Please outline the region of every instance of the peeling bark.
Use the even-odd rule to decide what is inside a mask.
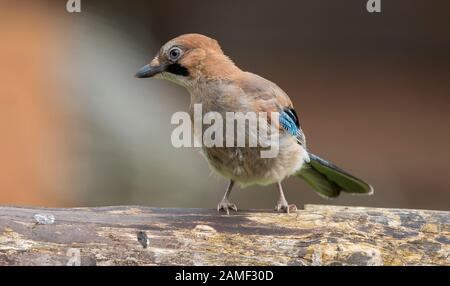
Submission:
[[[295,265],[450,265],[450,212],[437,211],[306,205],[305,209],[289,214],[279,214],[268,211],[242,211],[226,216],[212,210],[198,209],[163,209],[131,206],[92,208],[57,209],[0,207],[0,265]]]

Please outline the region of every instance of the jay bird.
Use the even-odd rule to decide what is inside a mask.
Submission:
[[[274,83],[255,74],[243,71],[228,57],[224,53],[216,40],[200,34],[185,34],[167,42],[150,63],[138,71],[136,78],[146,78],[153,77],[171,81],[187,89],[191,97],[190,116],[193,122],[194,104],[201,104],[204,112],[217,112],[223,115],[227,112],[278,112],[278,121],[276,125],[279,129],[279,150],[277,156],[270,158],[261,158],[258,148],[244,147],[202,147],[202,152],[212,169],[229,180],[225,195],[217,207],[218,211],[225,211],[228,215],[230,210],[238,211],[235,205],[228,200],[235,182],[241,186],[277,184],[279,196],[275,211],[288,213],[296,209],[296,205],[289,205],[284,195],[281,183],[284,179],[292,175],[302,178],[321,196],[327,198],[335,198],[342,192],[357,194],[373,194],[373,188],[367,183],[308,151],[304,134],[300,126],[298,116],[288,95]]]

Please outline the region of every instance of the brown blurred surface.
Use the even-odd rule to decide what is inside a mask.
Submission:
[[[170,144],[170,117],[173,112],[187,109],[188,97],[185,91],[169,83],[151,80],[137,81],[131,77],[138,68],[150,60],[164,42],[177,35],[189,32],[203,33],[219,40],[224,50],[241,68],[261,75],[277,83],[292,97],[311,150],[372,183],[376,192],[374,197],[341,197],[332,204],[438,209],[450,210],[450,181],[446,173],[450,168],[450,136],[447,130],[450,122],[450,22],[448,1],[382,1],[382,15],[367,14],[363,0],[339,1],[199,1],[114,1],[105,2],[82,1],[82,14],[69,14],[58,0],[32,5],[10,1],[2,2],[0,34],[5,44],[0,45],[0,60],[5,64],[0,70],[0,96],[1,100],[0,127],[2,134],[7,134],[0,144],[1,165],[0,204],[79,205],[143,204],[155,206],[191,207],[214,207],[224,190],[225,182],[208,176],[208,167],[196,150],[173,148]],[[275,187],[253,187],[233,194],[232,198],[240,208],[269,208],[276,202]],[[286,182],[288,200],[294,203],[326,203],[295,177]]]
[[[50,68],[55,64],[53,60],[58,52],[58,36],[54,28],[57,23],[47,9],[32,3],[18,5],[7,1],[0,4],[0,33],[2,42],[0,46],[0,61],[2,65],[0,72],[1,83],[0,88],[0,131],[2,135],[0,142],[0,204],[24,204],[57,205],[65,201],[59,191],[65,188],[62,178],[65,161],[64,157],[63,128],[65,119],[57,102],[58,93],[62,92],[54,81],[54,71]]]

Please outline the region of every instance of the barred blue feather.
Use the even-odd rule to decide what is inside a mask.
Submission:
[[[281,127],[297,139],[300,145],[305,146],[305,138],[300,126],[299,122],[298,117],[294,109],[290,108],[286,108],[288,109],[285,109],[280,113],[279,120]]]

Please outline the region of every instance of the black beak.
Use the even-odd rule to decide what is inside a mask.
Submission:
[[[160,73],[165,71],[166,67],[163,65],[156,66],[152,66],[149,64],[143,67],[136,73],[135,77],[138,78],[147,78],[152,77]]]

